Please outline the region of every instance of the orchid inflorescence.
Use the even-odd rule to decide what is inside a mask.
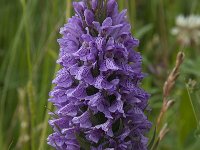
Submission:
[[[51,98],[48,100],[53,103],[56,108],[55,112],[50,112],[52,118],[49,122],[55,132],[48,136],[48,144],[59,150],[77,150],[81,149],[102,150],[106,149],[109,150],[146,150],[148,140],[145,136],[146,132],[151,128],[151,124],[144,113],[148,107],[149,94],[140,87],[141,80],[145,77],[141,70],[142,58],[139,52],[135,52],[135,47],[139,46],[139,41],[130,35],[131,26],[128,22],[126,16],[126,9],[119,13],[116,0],[86,0],[88,1],[73,2],[75,14],[59,31],[64,36],[58,42],[60,46],[60,52],[58,62],[62,67],[57,73],[57,77],[52,82],[56,85],[50,93]]]

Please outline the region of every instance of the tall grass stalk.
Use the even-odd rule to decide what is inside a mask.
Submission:
[[[35,101],[34,97],[35,97],[33,84],[32,81],[29,81],[27,86],[28,100],[30,115],[30,129],[31,145],[31,150],[36,150],[36,140],[35,142],[36,136],[35,132],[36,122],[36,114],[35,105]]]
[[[28,100],[30,115],[30,132],[31,146],[31,150],[35,150],[36,148],[36,140],[35,142],[36,137],[35,132],[34,132],[36,124],[36,120],[35,101],[35,95],[33,89],[32,74],[32,69],[31,54],[30,37],[31,37],[30,34],[31,33],[29,29],[30,29],[29,26],[30,26],[29,23],[30,21],[28,16],[30,16],[29,13],[31,12],[27,11],[27,2],[26,4],[25,0],[21,0],[22,7],[23,11],[23,15],[25,16],[25,30],[26,44],[27,62],[28,66],[28,70],[29,80],[27,86]]]

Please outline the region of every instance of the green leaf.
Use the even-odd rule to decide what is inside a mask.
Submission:
[[[198,150],[200,146],[200,138],[198,139],[196,139],[198,140],[187,149],[191,150]]]
[[[176,124],[177,125],[177,129],[179,137],[179,141],[182,147],[183,148],[189,144],[191,142],[195,140],[194,134],[196,126],[196,121],[193,109],[194,109],[192,104],[191,102],[191,98],[189,94],[188,96],[188,92],[187,89],[184,89],[181,94],[181,99],[179,107],[179,115],[176,117],[179,119]]]
[[[123,126],[123,122],[121,118],[120,118],[113,124],[112,129],[113,133],[116,135],[120,135],[121,131],[122,133]]]
[[[148,145],[147,149],[150,150],[151,150],[154,144],[155,139],[156,135],[156,126],[154,130],[153,136],[149,144]]]
[[[198,77],[200,76],[199,67],[200,69],[200,59],[199,58],[196,60],[186,59],[186,60],[182,68],[183,72],[186,74],[192,74]]]
[[[153,26],[152,24],[147,24],[149,25],[146,25],[140,29],[139,30],[135,35],[135,38],[136,36],[139,40],[141,38],[154,27]]]
[[[156,142],[154,145],[151,150],[157,150],[160,140],[158,138]]]
[[[86,138],[85,139],[84,134],[76,134],[76,138],[82,149],[86,150],[90,150],[90,142],[88,142]]]

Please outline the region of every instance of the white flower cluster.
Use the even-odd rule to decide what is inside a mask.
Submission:
[[[176,18],[176,28],[175,26],[172,30],[172,34],[177,36],[177,40],[183,45],[187,46],[193,44],[197,44],[197,46],[200,42],[200,16],[198,15],[191,15],[187,17],[185,17],[182,15],[181,15]]]

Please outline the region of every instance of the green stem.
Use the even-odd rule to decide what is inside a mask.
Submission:
[[[30,129],[31,145],[31,150],[36,150],[35,146],[36,142],[35,143],[36,138],[34,130],[35,130],[36,122],[36,118],[35,113],[36,115],[35,107],[34,90],[32,81],[29,81],[27,87],[28,98],[29,102],[28,100],[30,115]]]
[[[192,100],[189,90],[188,85],[186,83],[187,94],[188,92],[189,99],[193,112],[196,122],[197,126],[197,129],[199,127],[199,123],[195,110]]]
[[[166,68],[168,65],[168,48],[169,50],[168,46],[167,33],[166,20],[165,13],[164,4],[163,0],[160,0],[158,6],[158,17],[159,23],[158,21],[159,26],[159,30],[161,45],[163,52],[163,61]]]
[[[135,27],[136,13],[136,1],[135,0],[131,0],[130,2],[129,0],[129,5],[125,7],[127,7],[128,8],[129,20],[131,24],[132,28],[131,30],[133,34],[134,28],[132,27]],[[127,5],[127,2],[126,3]]]

